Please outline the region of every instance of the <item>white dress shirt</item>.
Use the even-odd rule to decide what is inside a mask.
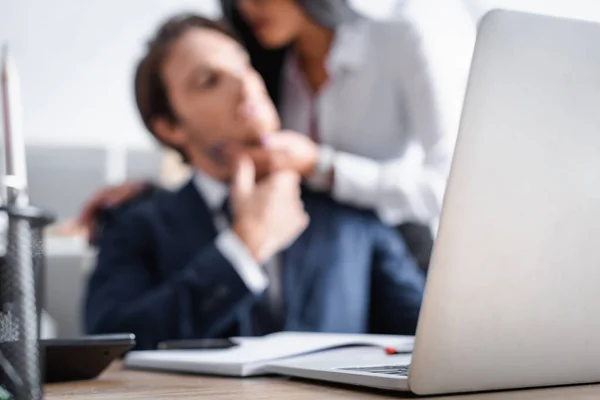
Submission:
[[[266,263],[263,268],[256,262],[245,245],[230,228],[226,216],[222,213],[223,205],[229,194],[229,189],[227,185],[199,171],[195,171],[193,181],[196,188],[207,204],[214,216],[214,225],[219,233],[216,239],[216,247],[231,264],[248,288],[255,294],[261,294],[264,290],[268,290],[270,304],[274,312],[280,312],[282,301],[280,267],[278,257],[274,257]]]
[[[328,81],[316,96],[311,93],[293,55],[288,58],[284,67],[281,115],[284,128],[308,134],[315,129],[319,142],[330,146],[336,150],[333,163],[334,175],[332,197],[341,202],[375,210],[383,221],[393,225],[408,221],[429,223],[435,233],[454,147],[475,38],[475,23],[459,0],[412,0],[406,1],[399,16],[392,21],[375,21],[362,18],[337,28],[333,45],[327,60]]]

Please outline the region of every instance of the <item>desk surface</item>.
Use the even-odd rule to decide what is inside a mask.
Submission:
[[[135,371],[123,369],[121,363],[115,363],[101,376],[96,380],[83,382],[46,385],[44,399],[56,400],[63,399],[67,400],[142,399],[146,400],[157,399],[196,399],[204,397],[215,399],[231,400],[246,399],[260,400],[265,399],[313,400],[318,399],[396,399],[403,397],[401,393],[391,394],[363,390],[355,391],[348,387],[342,387],[283,378],[212,378],[188,375],[180,375]],[[513,400],[550,400],[557,399],[584,400],[600,399],[600,385],[587,385],[570,387],[503,392],[445,397],[438,397],[434,399],[457,400]]]

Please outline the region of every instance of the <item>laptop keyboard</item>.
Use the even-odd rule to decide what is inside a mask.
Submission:
[[[339,368],[340,370],[360,372],[366,373],[379,374],[383,374],[399,376],[408,376],[410,365],[383,365],[385,366],[367,367],[355,367]]]

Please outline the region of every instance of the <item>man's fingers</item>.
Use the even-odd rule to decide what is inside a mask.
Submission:
[[[240,155],[236,161],[232,183],[232,195],[235,201],[239,201],[248,197],[253,193],[255,186],[256,172],[255,167],[251,159],[246,155]]]
[[[272,155],[267,151],[261,148],[254,148],[245,150],[245,153],[253,162],[257,171],[261,173],[267,173],[271,171],[273,162]]]
[[[289,134],[285,133],[278,133],[276,134],[265,135],[263,138],[263,142],[268,149],[274,149],[287,150],[290,145],[290,140]]]
[[[278,149],[260,148],[246,149],[246,154],[251,158],[255,165],[257,170],[264,173],[268,173],[287,169],[292,167],[292,162],[287,151]]]
[[[278,187],[280,191],[282,199],[288,204],[301,204],[300,175],[292,171],[286,170],[284,171],[280,171],[273,174],[270,179],[272,179],[272,184]]]
[[[298,184],[301,180],[301,178],[300,174],[295,171],[287,169],[289,170],[286,170],[278,171],[276,176],[280,179],[290,184]]]

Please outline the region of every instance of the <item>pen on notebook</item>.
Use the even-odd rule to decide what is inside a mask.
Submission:
[[[405,354],[410,352],[405,351],[401,351],[396,349],[392,347],[385,347],[384,350],[387,355]]]

